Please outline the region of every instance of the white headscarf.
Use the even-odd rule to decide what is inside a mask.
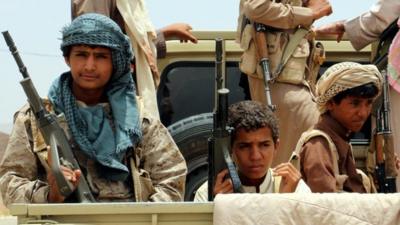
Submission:
[[[383,78],[379,71],[375,65],[363,65],[358,63],[352,62],[343,62],[334,65],[327,69],[318,81],[316,86],[317,98],[317,102],[319,110],[322,115],[326,110],[325,106],[328,101],[339,93],[352,88],[356,87],[361,86],[368,83],[373,83],[378,89],[378,93],[380,93],[382,86],[382,82]]]

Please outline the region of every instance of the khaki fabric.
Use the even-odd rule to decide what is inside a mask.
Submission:
[[[123,161],[128,165],[130,157],[135,160],[135,164],[130,167],[132,175],[138,175],[138,179],[128,179],[124,181],[113,181],[103,178],[97,168],[96,163],[80,152],[78,147],[71,138],[71,146],[77,160],[83,169],[87,171],[86,176],[89,186],[98,201],[134,201],[133,193],[138,201],[179,201],[183,200],[187,167],[184,159],[169,133],[159,120],[150,116],[146,109],[142,107],[141,112],[143,137],[132,152]],[[46,203],[49,189],[46,176],[47,160],[47,152],[44,144],[40,142],[40,134],[35,126],[33,115],[28,105],[26,105],[16,113],[13,130],[3,159],[0,165],[0,190],[5,206],[14,203]],[[61,118],[60,123],[69,138],[69,130],[65,121]],[[134,193],[135,185],[141,192]]]
[[[360,50],[372,42],[378,39],[383,30],[400,15],[400,1],[396,0],[378,0],[370,7],[369,11],[368,11],[354,18],[348,20],[344,23],[347,36],[353,46],[356,50]]]
[[[302,1],[290,1],[282,1],[278,3],[268,0],[240,0],[239,13],[236,40],[244,51],[239,65],[242,72],[250,76],[254,76],[262,79],[263,76],[261,68],[258,64],[259,60],[254,40],[255,32],[253,22],[261,23],[268,26],[266,34],[267,47],[269,56],[269,68],[271,72],[271,77],[289,83],[301,84],[305,77],[306,63],[307,59],[310,54],[310,48],[308,40],[304,38],[299,42],[292,55],[288,60],[286,64],[283,68],[278,68],[284,51],[291,38],[295,32],[295,28],[301,26],[306,28],[310,27],[313,21],[312,11],[306,7],[301,7]]]
[[[217,195],[214,201],[213,222],[214,225],[227,225],[282,224],[311,225],[311,224],[348,225],[396,225],[400,224],[400,194],[382,194],[334,193],[316,194],[292,193],[290,194],[233,194]]]
[[[275,1],[267,0],[240,0],[240,16],[246,15],[250,20],[259,22],[273,27],[285,29],[289,29],[294,28],[300,25],[304,27],[309,27],[313,22],[312,12],[310,8],[301,7],[302,1],[290,1],[284,0],[279,3]],[[294,4],[289,4],[289,2],[293,2]]]
[[[151,112],[154,118],[159,118],[158,105],[157,107],[156,88],[159,86],[160,76],[157,66],[156,57],[156,48],[153,42],[156,38],[155,30],[149,19],[148,13],[143,0],[130,1],[126,0],[117,0],[117,7],[124,19],[126,31],[131,40],[135,56],[138,89],[138,93],[144,100],[145,107]]]
[[[308,68],[314,68],[314,66],[310,66],[308,59],[312,51],[310,53],[310,43],[306,37],[302,39],[278,76],[277,69],[283,54],[285,47],[294,33],[294,29],[300,26],[307,28],[311,26],[313,19],[311,10],[302,6],[302,1],[284,1],[278,2],[267,0],[240,0],[239,13],[237,32],[237,40],[244,52],[239,65],[242,72],[248,75],[248,77],[252,100],[254,100],[265,103],[265,97],[264,84],[261,67],[258,64],[258,57],[254,42],[255,31],[253,24],[248,24],[244,18],[248,18],[251,22],[259,22],[277,29],[266,32],[267,45],[269,57],[271,76],[277,82],[270,84],[272,101],[277,107],[276,114],[279,120],[280,131],[280,149],[274,159],[273,166],[283,162],[287,162],[302,132],[308,129],[317,122],[319,114],[310,89],[305,85],[309,79]]]
[[[94,0],[96,1],[90,0],[71,0],[71,18],[73,19],[80,15],[81,15],[85,13],[99,13],[111,18],[113,20],[119,25],[122,30],[124,30],[123,23],[124,25],[123,19],[117,9],[116,4],[116,0]]]
[[[302,133],[310,128],[318,122],[319,112],[310,92],[308,87],[277,82],[270,85],[272,98],[272,102],[278,107],[275,112],[279,120],[280,136],[280,144],[278,152],[274,157],[273,166],[275,166],[283,162],[287,162],[295,148],[296,144]],[[264,85],[258,78],[248,77],[252,99],[260,102],[265,103]]]

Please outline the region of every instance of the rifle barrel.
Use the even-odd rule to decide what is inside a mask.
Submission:
[[[13,40],[11,36],[8,31],[7,31],[2,32],[2,33],[7,45],[15,60],[17,64],[20,71],[24,78],[28,78],[29,76],[28,72],[20,56]]]
[[[45,107],[34,85],[20,56],[13,40],[8,31],[1,32],[24,78],[21,82],[20,82],[28,99],[28,101],[38,124],[38,127],[47,145],[49,145],[51,154],[50,165],[51,171],[55,176],[57,185],[61,194],[67,198],[74,191],[72,183],[66,179],[61,170],[59,153],[67,161],[72,165],[73,169],[79,169],[79,165],[74,156],[64,131],[59,124],[56,115],[48,112]],[[78,185],[76,189],[77,197],[80,202],[94,202],[95,200],[91,193],[90,189],[85,178],[81,175]]]

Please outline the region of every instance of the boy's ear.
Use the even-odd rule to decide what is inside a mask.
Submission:
[[[333,106],[334,103],[332,99],[330,100],[326,103],[326,107],[327,111],[332,110]]]
[[[274,157],[276,155],[280,144],[280,139],[279,138],[275,141],[274,146],[275,146],[274,153]]]

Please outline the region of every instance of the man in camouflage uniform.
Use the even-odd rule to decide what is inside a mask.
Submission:
[[[61,49],[71,71],[64,73],[52,83],[45,105],[49,111],[65,115],[60,122],[69,140],[74,154],[82,170],[73,170],[63,164],[62,169],[65,178],[77,186],[81,177],[87,178],[89,188],[97,201],[179,201],[183,199],[185,179],[187,168],[183,157],[166,129],[159,120],[154,118],[141,106],[142,102],[136,98],[130,65],[132,55],[129,38],[123,34],[117,24],[107,17],[97,14],[87,14],[77,18],[68,26],[63,29]],[[66,198],[60,194],[54,176],[48,166],[48,147],[44,142],[31,109],[27,104],[16,113],[14,125],[4,158],[0,165],[0,189],[5,204],[18,203],[38,203],[76,201],[72,196]]]
[[[283,67],[281,71],[277,71],[278,66],[281,62],[283,52],[298,27],[309,29],[313,22],[318,19],[331,13],[331,6],[327,0],[311,0],[307,1],[285,0],[280,1],[262,0],[240,0],[240,6],[237,34],[237,40],[244,52],[241,59],[240,68],[248,77],[252,99],[264,103],[266,102],[263,78],[261,67],[257,66],[259,59],[255,45],[255,31],[253,23],[261,23],[267,26],[266,36],[270,63],[269,67],[274,83],[270,84],[272,99],[272,103],[277,106],[276,114],[279,120],[279,125],[281,132],[281,149],[275,157],[273,165],[277,165],[283,162],[287,162],[302,132],[306,130],[316,123],[318,118],[318,111],[309,86],[307,80],[313,79],[310,75],[313,64],[318,63],[314,61],[309,49],[313,49],[312,37],[307,35],[300,39],[286,64]]]

